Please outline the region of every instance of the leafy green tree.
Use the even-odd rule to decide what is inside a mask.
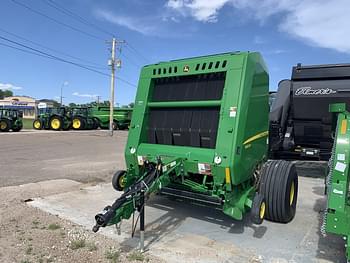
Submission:
[[[3,98],[13,96],[13,92],[10,90],[1,90],[0,88],[0,99],[5,99]]]

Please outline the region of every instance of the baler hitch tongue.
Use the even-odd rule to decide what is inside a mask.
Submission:
[[[97,232],[100,227],[105,227],[108,225],[115,224],[119,223],[122,219],[128,219],[135,210],[141,211],[144,205],[144,200],[142,196],[147,196],[147,194],[153,191],[155,183],[162,173],[162,164],[160,159],[158,159],[157,164],[146,162],[144,164],[146,171],[144,175],[132,185],[126,189],[124,193],[110,206],[105,207],[102,212],[101,212],[95,216],[96,223],[92,230],[93,232]]]

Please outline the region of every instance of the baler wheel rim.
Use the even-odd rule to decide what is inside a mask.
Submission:
[[[119,170],[117,171],[116,171],[112,178],[112,184],[113,188],[117,191],[123,191],[125,187],[125,179],[126,171],[124,170]]]
[[[290,188],[290,206],[292,206],[294,200],[295,192],[295,182],[293,181]]]
[[[266,203],[264,202],[262,202],[260,207],[260,211],[259,215],[261,219],[263,219],[265,215],[266,207]]]
[[[253,223],[258,225],[262,224],[263,220],[265,216],[266,210],[266,202],[264,196],[259,193],[256,193],[254,197],[252,202],[251,213],[251,219]]]

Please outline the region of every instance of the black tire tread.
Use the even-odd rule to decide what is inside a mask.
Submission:
[[[269,220],[282,223],[286,223],[290,221],[294,218],[297,195],[298,183],[296,171],[294,164],[290,162],[282,160],[271,160],[266,162],[261,171],[261,175],[259,189],[259,193],[263,195],[265,199],[266,205],[266,213],[265,218]],[[295,194],[294,199],[292,207],[289,202],[290,190],[291,185],[294,180],[295,186]]]

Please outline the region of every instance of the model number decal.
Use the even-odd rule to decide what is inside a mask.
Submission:
[[[297,96],[304,95],[329,95],[335,93],[336,93],[336,91],[332,89],[328,88],[318,89],[313,89],[310,87],[300,87],[302,88],[298,88],[295,92],[296,97]]]

